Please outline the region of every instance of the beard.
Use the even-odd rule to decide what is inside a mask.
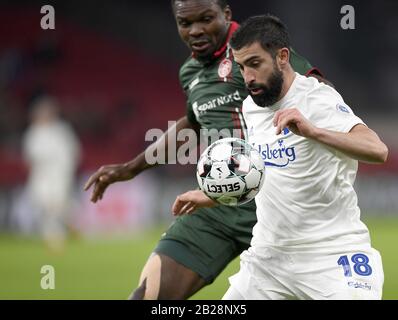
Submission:
[[[281,93],[284,80],[283,77],[283,73],[274,66],[274,70],[271,75],[268,81],[268,85],[255,83],[250,84],[246,87],[249,89],[249,93],[256,104],[261,107],[268,107],[276,103],[280,98]],[[262,89],[263,92],[261,94],[253,95],[250,90],[252,89]]]

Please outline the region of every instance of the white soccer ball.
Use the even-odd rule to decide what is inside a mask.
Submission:
[[[204,151],[199,159],[197,167],[197,178],[200,189],[210,198],[224,205],[231,206],[237,206],[251,201],[259,191],[263,184],[265,176],[265,169],[263,160],[257,150],[256,150],[244,140],[236,138],[225,138],[217,141],[212,144]]]

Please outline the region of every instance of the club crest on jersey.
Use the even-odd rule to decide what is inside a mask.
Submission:
[[[341,112],[348,113],[350,113],[350,111],[348,107],[344,105],[340,104],[337,104],[336,107],[337,110]]]
[[[220,78],[224,78],[228,76],[231,73],[232,69],[232,61],[229,59],[225,58],[219,65],[218,72],[218,74]]]

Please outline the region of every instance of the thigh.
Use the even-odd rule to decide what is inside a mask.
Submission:
[[[200,211],[195,214],[181,217],[177,219],[165,233],[155,249],[155,252],[168,256],[174,260],[200,275],[207,283],[211,283],[233,259],[239,255],[240,251],[235,240],[232,236],[228,226],[224,225],[217,220],[207,211],[202,212]]]
[[[351,300],[362,299],[369,300],[382,298],[382,290],[384,279],[383,267],[380,255],[378,251],[374,249],[363,249],[361,250],[342,252],[338,254],[321,254],[318,256],[311,254],[311,256],[305,255],[300,264],[298,264],[296,280],[297,295],[303,299],[321,299],[344,300]]]
[[[294,292],[290,289],[292,285],[289,275],[288,268],[284,265],[287,263],[284,256],[264,248],[261,257],[253,253],[251,249],[243,252],[241,258],[240,269],[238,273],[229,278],[230,285],[234,292],[238,292],[244,299],[251,300],[289,300],[296,299]]]
[[[193,271],[169,257],[161,254],[153,253],[149,258],[141,274],[138,288],[133,293],[130,298],[135,299],[164,300],[176,299],[180,300],[187,299],[205,285],[205,281],[195,272]]]

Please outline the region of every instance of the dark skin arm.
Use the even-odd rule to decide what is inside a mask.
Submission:
[[[166,163],[168,159],[168,135],[171,130],[175,130],[177,135],[180,130],[185,129],[192,129],[199,133],[199,126],[191,124],[186,115],[177,121],[175,127],[171,128],[163,134],[163,136],[148,147],[148,148],[133,159],[125,163],[106,165],[101,167],[92,175],[90,177],[86,183],[84,189],[86,191],[92,186],[94,186],[91,197],[91,201],[94,203],[102,199],[105,191],[110,184],[120,181],[125,181],[130,180],[142,172],[150,168],[157,166],[159,164],[148,164],[145,158],[145,153],[155,148],[157,151],[165,155]],[[176,141],[177,150],[181,145],[185,143],[184,141]]]

